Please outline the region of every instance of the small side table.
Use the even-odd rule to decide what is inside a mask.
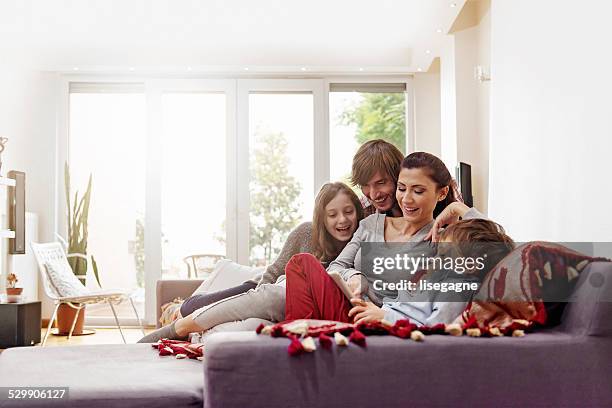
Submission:
[[[0,348],[6,348],[20,346],[30,346],[40,342],[41,338],[41,301],[30,301],[32,302],[8,303],[0,303]]]

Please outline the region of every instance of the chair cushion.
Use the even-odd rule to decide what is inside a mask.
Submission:
[[[263,272],[264,267],[252,267],[239,264],[228,259],[223,259],[216,263],[214,270],[209,277],[193,292],[192,296],[197,294],[213,292],[226,289],[240,284],[255,277],[259,273]]]
[[[68,263],[63,259],[46,260],[45,265],[48,279],[53,289],[59,297],[72,297],[85,296],[89,294],[88,290],[78,279],[74,274]]]

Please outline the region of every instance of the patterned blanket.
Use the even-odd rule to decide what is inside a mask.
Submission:
[[[463,325],[469,322],[475,323],[480,327],[496,327],[502,329],[511,326],[516,319],[524,320],[539,325],[545,325],[553,320],[558,320],[559,316],[553,316],[553,313],[561,314],[565,303],[571,294],[580,274],[591,261],[610,261],[609,259],[590,257],[558,244],[545,242],[531,242],[519,246],[498,263],[486,276],[478,293],[463,313],[454,323]]]

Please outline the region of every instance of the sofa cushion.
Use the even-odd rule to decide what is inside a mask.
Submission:
[[[63,407],[145,407],[149,408],[174,406],[179,407],[202,407],[202,365],[201,361],[188,359],[178,360],[173,357],[160,357],[150,344],[128,344],[126,345],[97,345],[58,347],[28,347],[8,349],[0,354],[0,386],[25,387],[45,386],[50,387],[69,387],[69,399],[61,402]],[[43,400],[28,400],[28,406],[48,406],[50,402]],[[25,406],[21,400],[13,406]],[[9,401],[1,401],[0,405],[4,407]]]
[[[207,293],[227,289],[231,287],[236,286],[248,280],[252,279],[258,274],[262,272],[266,268],[260,267],[252,267],[239,264],[228,259],[219,260],[209,278],[205,279],[199,287],[194,291],[192,295],[203,293]]]

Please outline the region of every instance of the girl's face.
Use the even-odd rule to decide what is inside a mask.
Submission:
[[[399,175],[396,193],[396,198],[403,214],[404,218],[410,222],[416,224],[430,222],[433,218],[433,212],[437,203],[445,198],[448,193],[449,188],[445,187],[438,189],[437,185],[425,172],[422,168],[416,168],[410,169],[402,168]]]
[[[325,207],[325,228],[333,238],[341,242],[349,242],[353,234],[357,227],[357,212],[355,207],[349,196],[345,193],[341,192],[334,197]]]

